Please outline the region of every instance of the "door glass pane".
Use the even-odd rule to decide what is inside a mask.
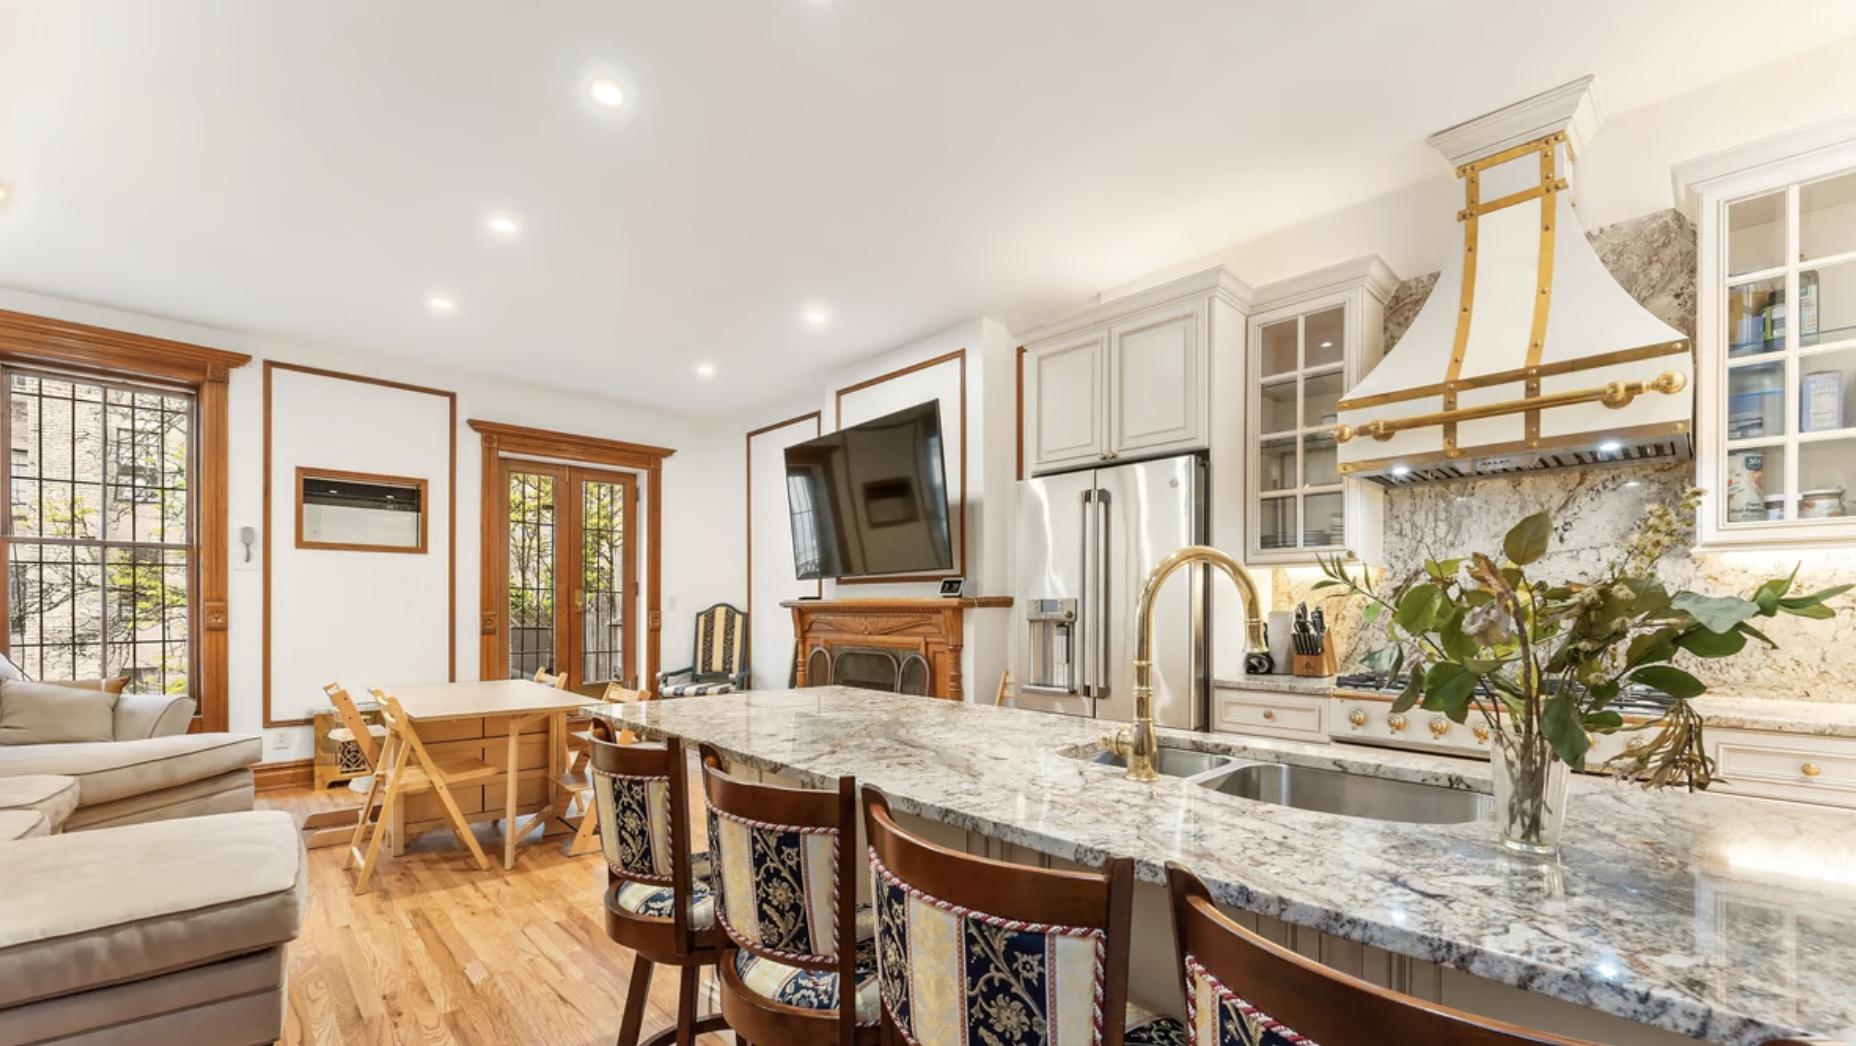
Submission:
[[[1304,386],[1305,405],[1303,413],[1303,426],[1334,425],[1337,420],[1337,404],[1343,392],[1343,375],[1337,372],[1305,379]]]
[[[1340,492],[1307,495],[1304,500],[1305,520],[1303,538],[1303,547],[1341,546],[1345,544],[1344,498]]]
[[[1841,350],[1807,357],[1801,360],[1801,375],[1799,419],[1801,432],[1817,432],[1856,426],[1856,397],[1851,397],[1852,382],[1856,382],[1856,350]]]
[[[1296,498],[1292,496],[1261,499],[1260,522],[1260,547],[1265,550],[1292,548],[1296,547]]]
[[[1801,270],[1799,274],[1799,345],[1805,348],[1856,339],[1856,261],[1821,268]]]
[[[1856,171],[1801,186],[1799,200],[1800,260],[1811,260],[1856,250]]]
[[[1852,483],[1856,481],[1856,440],[1847,438],[1804,443],[1799,446],[1799,494],[1797,518],[1814,519],[1841,517],[1852,515]]]
[[[1783,435],[1785,431],[1784,418],[1784,361],[1775,361],[1733,368],[1728,371],[1728,436],[1729,440],[1750,439]]]
[[[1306,345],[1304,366],[1310,368],[1343,362],[1344,354],[1344,306],[1338,306],[1306,316],[1305,331]]]
[[[1771,447],[1731,451],[1727,456],[1725,481],[1727,522],[1747,522],[1784,518],[1785,471],[1783,447]]]
[[[1782,350],[1784,346],[1784,329],[1788,314],[1784,300],[1784,278],[1775,278],[1729,288],[1727,295],[1729,357],[1741,357]]]
[[[1303,462],[1304,473],[1303,484],[1309,486],[1319,486],[1337,484],[1342,481],[1338,471],[1337,448],[1333,435],[1326,433],[1319,433],[1305,436]]]
[[[579,677],[569,682],[584,689],[601,688],[609,681],[626,679],[625,660],[625,486],[613,482],[591,481],[581,483],[582,570],[581,665]]]
[[[1286,380],[1263,385],[1261,390],[1260,411],[1260,431],[1265,434],[1295,431],[1298,427],[1297,414],[1297,380],[1292,377]]]
[[[509,513],[508,526],[508,580],[509,678],[532,678],[538,669],[554,667],[556,531],[555,478],[545,474],[510,472],[508,478]]]
[[[1261,447],[1259,489],[1266,491],[1275,491],[1291,489],[1295,486],[1296,454],[1296,438],[1292,436],[1265,439]]]
[[[1261,374],[1267,377],[1294,371],[1297,367],[1297,323],[1294,318],[1284,321],[1263,326],[1260,333]]]
[[[1772,268],[1786,264],[1785,192],[1781,190],[1731,204],[1728,209],[1728,234],[1729,276]]]

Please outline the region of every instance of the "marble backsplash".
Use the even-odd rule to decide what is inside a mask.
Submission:
[[[1545,509],[1556,526],[1549,554],[1529,571],[1540,578],[1574,579],[1595,573],[1608,563],[1650,503],[1674,503],[1695,479],[1692,461],[1650,466],[1620,466],[1421,485],[1386,492],[1383,553],[1393,580],[1430,558],[1445,558],[1476,550],[1499,554],[1502,536],[1518,519]],[[1856,703],[1856,592],[1834,601],[1840,616],[1827,622],[1786,616],[1759,622],[1778,646],[1774,651],[1752,645],[1735,658],[1682,663],[1721,695]],[[1694,332],[1696,235],[1687,219],[1672,209],[1589,231],[1588,238],[1615,278],[1652,312],[1686,333]],[[1750,553],[1701,553],[1681,547],[1659,562],[1659,574],[1672,592],[1687,588],[1711,594],[1749,594],[1762,581],[1802,563],[1796,584],[1804,592],[1856,580],[1856,552]],[[1357,667],[1362,656],[1385,641],[1377,629],[1362,628],[1358,605],[1346,606],[1312,587],[1321,577],[1312,567],[1271,571],[1272,606],[1284,610],[1304,601],[1325,607],[1344,672]],[[1437,279],[1433,274],[1404,281],[1387,305],[1387,345],[1401,336]]]

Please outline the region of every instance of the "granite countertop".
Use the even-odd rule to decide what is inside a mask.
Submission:
[[[1693,706],[1703,717],[1706,724],[1713,727],[1823,736],[1856,737],[1856,703],[1731,697],[1708,694],[1694,699]],[[1247,675],[1214,679],[1211,685],[1216,689],[1303,694],[1324,696],[1338,687],[1337,677],[1302,677],[1272,674],[1257,676]]]
[[[1555,862],[1519,857],[1499,849],[1489,822],[1426,827],[1329,815],[1231,797],[1176,780],[1143,786],[1072,755],[1092,750],[1101,727],[1092,720],[826,686],[608,706],[597,713],[650,733],[711,742],[737,760],[819,785],[845,773],[883,789],[904,810],[1072,861],[1098,862],[1110,853],[1134,856],[1140,879],[1161,883],[1165,861],[1177,861],[1204,877],[1218,901],[1698,1038],[1740,1045],[1794,1035],[1856,1037],[1856,813],[1718,795],[1652,794],[1606,778],[1575,777],[1562,854]],[[1490,788],[1486,763],[1367,748],[1162,731],[1166,743],[1485,792]]]

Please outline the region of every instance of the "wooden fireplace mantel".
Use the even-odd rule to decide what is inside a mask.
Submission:
[[[795,640],[796,686],[810,686],[808,666],[817,650],[830,655],[840,647],[879,649],[902,655],[914,652],[926,660],[930,668],[930,692],[935,696],[957,701],[964,699],[960,663],[964,637],[964,614],[971,609],[1011,607],[1012,597],[957,597],[889,598],[874,597],[784,601],[781,605],[792,610]]]

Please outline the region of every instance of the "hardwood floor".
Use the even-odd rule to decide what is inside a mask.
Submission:
[[[310,883],[305,930],[290,948],[285,1044],[576,1044],[611,1043],[617,1034],[631,966],[631,953],[607,939],[601,902],[606,870],[599,854],[566,858],[563,836],[524,848],[513,870],[479,871],[467,852],[447,832],[435,832],[409,843],[405,855],[381,865],[371,893],[356,898],[338,846],[310,851]],[[256,805],[296,814],[353,805],[358,799],[340,787],[318,794],[303,790],[261,794]],[[672,1025],[676,1002],[675,971],[660,970],[653,982],[643,1037]],[[699,1040],[705,1046],[732,1046],[732,1035],[708,1035]],[[479,841],[487,848],[501,841],[492,828],[479,826]],[[700,820],[692,833],[703,846]]]

